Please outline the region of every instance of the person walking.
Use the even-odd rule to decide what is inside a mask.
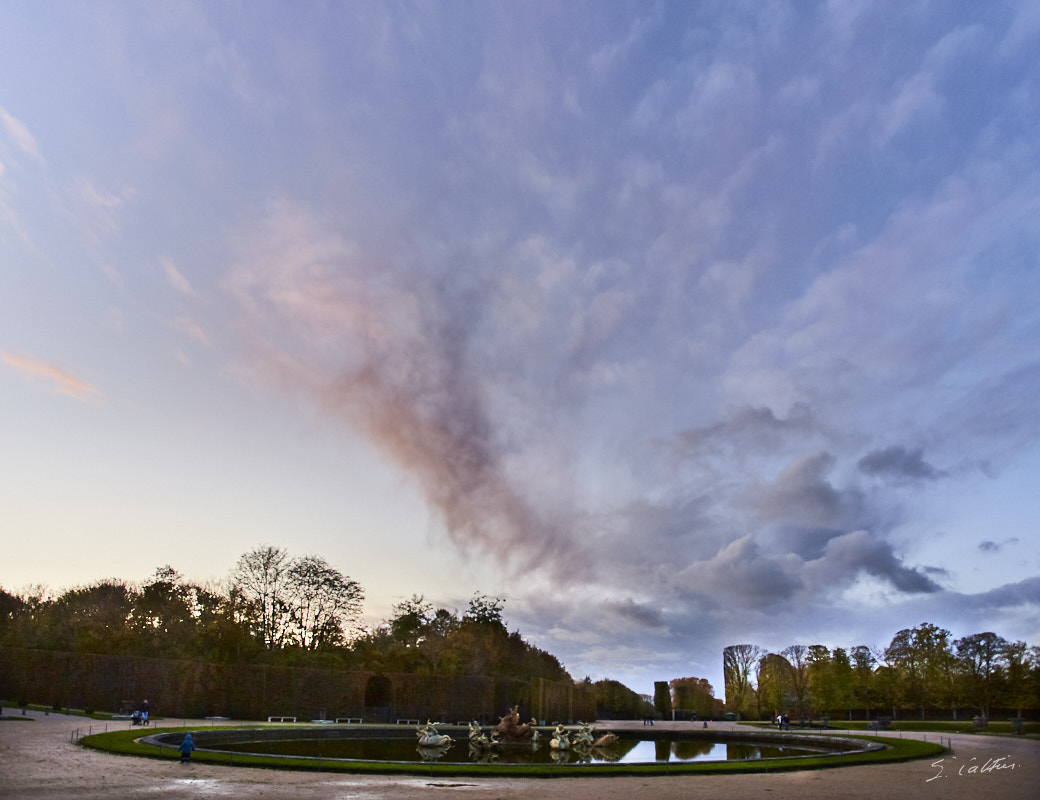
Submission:
[[[190,759],[192,751],[196,748],[191,733],[187,733],[180,744],[179,749],[181,763],[188,763]]]

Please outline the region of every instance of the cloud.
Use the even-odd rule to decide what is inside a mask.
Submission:
[[[540,563],[561,571],[568,569],[570,543],[522,492],[511,474],[510,448],[503,429],[492,421],[491,380],[477,367],[474,328],[483,300],[476,292],[416,274],[397,274],[395,265],[359,259],[356,247],[301,208],[281,203],[250,235],[241,237],[242,253],[228,283],[246,314],[244,321],[266,355],[261,367],[283,380],[301,380],[326,411],[354,425],[419,482],[453,542],[461,548],[490,552],[525,569]],[[325,360],[326,353],[336,353],[334,365]]]
[[[940,591],[941,587],[923,572],[906,566],[896,557],[890,544],[864,530],[859,530],[836,537],[827,542],[823,558],[809,567],[820,578],[825,571],[837,569],[839,573],[852,574],[861,571],[889,582],[898,590],[905,593],[930,593]]]
[[[980,610],[989,609],[1006,609],[1020,607],[1031,607],[1035,609],[1040,609],[1040,577],[1031,577],[1017,582],[1003,585],[990,590],[969,596]]]
[[[967,68],[996,69],[985,43],[1001,38],[919,8],[921,18],[893,32],[881,64],[874,34],[885,21],[871,4],[836,3],[799,21],[782,15],[764,26],[728,9],[712,20],[710,37],[691,19],[616,20],[603,35],[580,35],[560,54],[533,50],[519,63],[492,47],[475,56],[477,107],[455,102],[442,126],[424,127],[422,168],[408,172],[402,141],[364,145],[325,187],[342,205],[279,198],[237,232],[228,283],[256,374],[292,391],[367,437],[422,490],[438,529],[462,557],[485,558],[515,576],[533,630],[592,649],[623,634],[637,653],[757,631],[839,630],[834,613],[859,614],[852,606],[916,609],[949,594],[956,577],[941,557],[920,556],[931,523],[923,509],[985,462],[998,468],[1040,441],[1037,394],[1035,257],[1040,211],[1028,93],[986,99],[1007,113],[991,126],[956,89]],[[424,109],[406,122],[437,118],[418,91],[401,89],[400,107]],[[357,177],[362,161],[384,166],[379,182]],[[552,605],[537,602],[549,574],[556,580]],[[810,74],[798,52],[818,53]],[[351,116],[351,142],[366,122]]]
[[[756,488],[751,499],[752,505],[761,519],[804,527],[835,527],[841,523],[845,498],[825,478],[834,465],[836,459],[828,453],[820,452],[786,465],[771,483]]]
[[[136,197],[136,192],[132,187],[125,185],[114,191],[101,188],[88,178],[80,176],[73,183],[67,192],[69,205],[68,212],[86,238],[95,248],[117,236],[121,232],[122,220],[122,212],[127,202]]]
[[[43,380],[56,393],[67,395],[78,400],[85,400],[100,393],[95,387],[41,360],[31,357],[20,356],[4,351],[0,351],[0,361],[13,368],[26,377]]]
[[[899,481],[933,480],[942,477],[944,473],[925,461],[923,457],[923,449],[919,448],[911,451],[901,446],[896,445],[885,448],[873,450],[857,462],[861,471],[868,475],[886,477]]]
[[[984,540],[978,544],[978,549],[985,553],[997,553],[999,552],[1008,545],[1018,544],[1019,540],[1016,536],[1010,538],[998,543],[991,540]]]
[[[752,536],[747,535],[728,543],[710,560],[689,565],[678,574],[677,579],[691,591],[713,598],[717,604],[760,609],[783,603],[804,590],[805,585],[798,575],[800,560],[791,555],[772,557],[764,553]]]
[[[171,324],[173,329],[193,340],[197,343],[207,347],[213,346],[210,336],[202,326],[196,321],[188,317],[176,317]]]
[[[41,158],[36,140],[31,133],[26,125],[2,106],[0,106],[0,125],[10,141],[28,156],[37,159]]]
[[[168,284],[177,291],[182,294],[189,297],[195,297],[197,294],[189,281],[184,275],[169,258],[160,258],[160,266]]]

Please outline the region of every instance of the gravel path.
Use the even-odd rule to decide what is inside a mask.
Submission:
[[[374,777],[237,768],[168,762],[106,754],[83,748],[74,742],[75,732],[104,731],[106,723],[55,714],[38,714],[33,722],[0,721],[0,797],[21,800],[126,800],[139,797],[178,800],[182,798],[264,798],[268,800],[365,800],[372,798],[437,800],[441,798],[519,800],[547,797],[556,800],[665,800],[706,796],[720,800],[808,800],[830,798],[974,798],[993,796],[1005,800],[1036,797],[1040,781],[1040,741],[955,734],[952,738],[953,751],[942,758],[890,765],[865,766],[765,775],[531,779],[502,779]],[[688,727],[688,723],[659,723],[658,728]],[[713,729],[733,728],[733,724],[711,723]],[[187,721],[183,724],[204,727],[212,723]],[[180,720],[165,720],[161,725],[181,725]],[[610,723],[600,727],[618,729],[624,724]],[[1005,768],[992,768],[997,758]],[[124,723],[108,723],[109,729]]]

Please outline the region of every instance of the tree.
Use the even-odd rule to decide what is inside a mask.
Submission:
[[[1006,702],[1009,707],[1016,709],[1016,715],[1021,718],[1023,708],[1035,707],[1038,699],[1036,692],[1029,679],[1031,670],[1035,672],[1039,665],[1036,661],[1037,648],[1030,648],[1023,640],[1005,644],[1004,657],[1007,671],[1006,692]]]
[[[667,681],[655,681],[654,686],[654,707],[664,720],[671,718],[672,704],[672,700],[670,688]]]
[[[433,605],[424,599],[422,595],[413,594],[409,599],[393,605],[392,610],[392,616],[389,621],[389,628],[392,638],[408,647],[413,647],[420,643],[425,637],[426,629],[434,615]]]
[[[232,587],[238,590],[246,605],[248,619],[258,640],[269,650],[281,649],[285,643],[291,626],[290,607],[286,594],[287,573],[290,565],[288,553],[283,549],[267,545],[262,545],[240,557],[231,575]]]
[[[499,597],[490,597],[478,592],[470,598],[468,610],[463,616],[463,620],[483,625],[491,625],[506,629],[501,616],[505,600]]]
[[[739,644],[725,647],[723,653],[723,661],[725,688],[725,699],[727,708],[741,715],[745,713],[752,696],[750,679],[753,669],[763,654],[762,649],[754,644]]]
[[[797,714],[803,718],[807,713],[807,705],[809,686],[808,682],[809,672],[808,648],[803,645],[791,645],[783,650],[782,654],[788,662],[791,685],[793,690]]]
[[[877,661],[871,649],[865,645],[857,645],[851,649],[850,658],[852,666],[852,704],[863,709],[868,717],[870,712],[874,707],[877,701],[874,677],[874,671]]]
[[[168,564],[157,568],[150,581],[143,585],[135,600],[131,616],[133,630],[137,639],[136,648],[152,655],[186,652],[190,649],[196,622],[190,588],[184,583],[181,575]]]
[[[791,664],[780,654],[768,653],[760,658],[755,667],[756,677],[756,700],[760,719],[764,711],[768,710],[770,719],[783,712],[789,710],[794,698],[791,679]]]
[[[949,642],[950,632],[929,623],[923,623],[912,629],[903,629],[897,633],[884,654],[887,662],[897,673],[896,700],[905,707],[918,707],[923,719],[927,707],[938,708],[953,704],[953,658]]]
[[[854,676],[851,658],[844,648],[835,648],[831,656],[832,660],[831,665],[835,691],[834,709],[841,709],[847,711],[850,720],[852,716],[852,711],[854,704]]]
[[[15,618],[27,608],[27,604],[24,599],[8,592],[0,586],[0,638],[12,626]]]
[[[997,682],[1003,675],[1003,669],[1009,643],[1004,639],[992,632],[985,632],[971,635],[957,640],[954,644],[958,661],[967,684],[969,701],[978,708],[981,715],[988,718],[991,704],[998,691]]]
[[[714,698],[714,689],[706,679],[693,677],[672,679],[670,686],[673,708],[695,712],[698,716],[710,718],[713,714]]]
[[[42,609],[43,630],[47,648],[95,653],[119,653],[132,651],[133,639],[129,623],[135,599],[135,592],[125,583],[114,580],[104,580],[93,584],[68,590]]]
[[[290,616],[294,627],[293,635],[302,648],[314,650],[344,644],[347,629],[355,624],[362,609],[364,594],[360,584],[333,568],[322,558],[315,556],[306,556],[293,560],[286,573],[286,593]]]
[[[808,687],[812,705],[815,710],[829,711],[837,707],[837,687],[833,657],[828,648],[822,645],[810,645],[807,656],[808,664]]]

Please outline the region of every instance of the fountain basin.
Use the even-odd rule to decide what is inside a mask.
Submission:
[[[225,755],[233,760],[237,756],[275,757],[298,762],[301,767],[318,762],[330,766],[337,762],[347,769],[353,763],[466,765],[491,764],[512,767],[571,765],[627,766],[640,765],[663,766],[712,762],[753,762],[839,756],[885,748],[879,743],[843,737],[815,734],[696,730],[617,731],[618,741],[608,747],[556,752],[547,746],[551,729],[542,729],[539,743],[508,745],[490,752],[474,752],[468,745],[466,728],[440,725],[437,731],[449,734],[455,740],[449,748],[419,748],[413,729],[376,726],[322,727],[196,730],[192,733],[199,751]],[[175,749],[184,733],[159,733],[142,739],[142,743]]]

